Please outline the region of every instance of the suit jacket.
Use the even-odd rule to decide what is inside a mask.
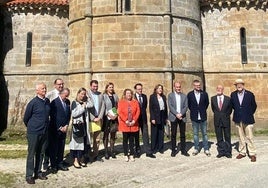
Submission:
[[[92,101],[94,106],[90,108],[89,109],[89,114],[90,114],[89,116],[91,121],[95,120],[93,119],[97,117],[101,119],[102,121],[105,110],[105,106],[103,98],[103,96],[100,92],[96,93],[98,94],[98,98],[99,106],[98,104],[99,109],[98,110],[98,114],[96,109],[94,103],[94,101],[92,95],[93,95],[91,91],[91,89],[88,93],[88,94]]]
[[[112,108],[112,103],[108,95],[109,94],[104,93],[106,94],[103,94],[103,98],[105,107],[105,115],[107,115],[109,110],[113,109]],[[119,99],[117,95],[115,94],[113,94],[113,96],[115,103],[115,107],[118,108],[118,103]]]
[[[162,96],[164,103],[165,108],[164,113],[164,115],[161,120],[161,115],[159,103],[157,98],[157,94],[152,94],[151,96],[150,94],[149,105],[150,117],[150,121],[155,120],[156,122],[156,124],[161,124],[165,123],[165,122],[167,119],[167,106],[166,97],[167,96],[163,95]]]
[[[212,97],[211,98],[211,108],[214,114],[214,125],[220,127],[220,126],[225,127],[230,127],[230,116],[232,112],[232,106],[230,97],[224,95],[224,99],[223,101],[222,108],[220,111],[217,99],[217,95],[216,95]]]
[[[188,105],[190,112],[190,117],[192,121],[198,121],[198,112],[200,113],[201,121],[206,121],[207,119],[207,109],[209,104],[209,100],[208,95],[206,92],[201,90],[200,93],[200,100],[199,105],[197,102],[195,96],[194,91],[189,92],[187,95],[188,101]]]
[[[61,101],[60,97],[58,97],[52,101],[51,104],[51,111],[50,118],[51,116],[50,125],[50,129],[48,129],[54,133],[55,133],[60,129],[58,128],[65,126],[65,125],[69,125],[70,117],[71,119],[70,101],[67,99],[66,98],[65,105],[66,103],[66,107],[65,110]]]
[[[244,93],[244,97],[241,105],[240,105],[237,93],[239,92],[237,91],[235,91],[231,93],[231,98],[232,106],[234,110],[233,116],[233,120],[235,123],[239,123],[241,122],[245,124],[253,124],[255,123],[254,114],[257,108],[257,103],[256,105],[255,97],[253,93],[247,90],[245,90]]]
[[[169,114],[168,119],[172,122],[174,122],[177,118],[176,119],[176,114],[178,114],[177,109],[177,105],[176,98],[175,94],[177,93],[173,92],[169,94],[168,97]],[[180,92],[181,101],[180,108],[181,106],[180,110],[180,114],[181,112],[183,119],[182,119],[185,123],[186,121],[186,114],[188,107],[188,103],[187,96],[185,94],[181,93]]]
[[[146,111],[148,103],[147,96],[144,94],[141,95],[142,99],[142,105],[140,105],[140,114],[139,121],[140,123],[144,123],[147,124],[147,113]],[[136,94],[134,94],[134,98],[138,100],[140,99],[137,99]]]

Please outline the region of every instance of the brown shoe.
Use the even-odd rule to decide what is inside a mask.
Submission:
[[[236,159],[241,159],[245,157],[245,155],[240,154],[236,156]]]
[[[249,157],[252,159],[251,160],[251,162],[256,162],[256,156],[254,155]]]
[[[35,179],[32,177],[27,177],[26,180],[27,183],[30,184],[35,184]]]

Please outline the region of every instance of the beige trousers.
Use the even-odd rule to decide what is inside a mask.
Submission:
[[[101,131],[98,131],[91,133],[91,137],[93,140],[93,151],[92,155],[93,157],[97,157],[98,155],[99,150],[100,140]]]
[[[253,124],[243,124],[242,122],[238,124],[236,124],[236,126],[238,131],[239,137],[239,153],[243,155],[246,155],[247,148],[250,156],[255,155],[256,155],[256,148],[254,144],[253,137]]]

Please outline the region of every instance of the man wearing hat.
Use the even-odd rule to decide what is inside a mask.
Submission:
[[[253,126],[255,122],[254,118],[254,114],[256,110],[257,106],[255,99],[255,97],[253,93],[249,91],[244,89],[244,81],[241,79],[237,79],[234,84],[237,90],[231,93],[231,98],[232,106],[234,110],[233,117],[233,121],[235,122],[237,129],[238,127],[239,139],[239,155],[235,158],[240,159],[245,158],[246,154],[246,149],[248,149],[249,155],[251,162],[255,162],[256,160],[256,149],[253,140]]]

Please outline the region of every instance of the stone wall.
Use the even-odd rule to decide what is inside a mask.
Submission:
[[[268,80],[268,71],[267,64],[268,56],[267,52],[268,46],[268,26],[267,22],[268,16],[266,12],[261,9],[250,8],[249,10],[241,7],[239,10],[235,7],[228,9],[216,10],[203,13],[202,22],[204,36],[203,43],[203,63],[207,90],[211,97],[215,92],[216,84],[223,84],[225,87],[225,93],[228,95],[235,90],[233,83],[237,78],[241,78],[246,82],[245,87],[253,92],[254,92],[258,107],[255,115],[257,128],[267,127],[268,109],[268,96],[267,92]],[[241,58],[240,35],[240,28],[243,27],[246,29],[247,50],[248,64],[242,64]]]
[[[44,82],[49,90],[53,89],[53,83],[56,78],[60,77],[64,79],[67,87],[68,85],[68,81],[66,71],[68,62],[67,58],[68,50],[68,29],[67,24],[68,18],[68,14],[58,16],[53,13],[43,14],[37,9],[30,12],[13,12],[12,17],[6,25],[10,25],[9,29],[12,36],[3,39],[8,43],[12,42],[12,48],[7,53],[4,62],[4,71],[5,79],[9,95],[9,100],[8,123],[13,126],[22,124],[22,119],[27,102],[35,95],[35,85],[39,82]],[[32,51],[31,66],[27,67],[25,66],[26,58],[26,53],[27,33],[32,31]]]
[[[113,81],[120,91],[127,87],[131,89],[136,82],[143,82],[145,90],[152,91],[154,86],[159,83],[163,84],[169,93],[172,89],[172,80],[177,79],[174,73],[186,71],[186,75],[189,75],[190,82],[193,72],[197,74],[202,78],[201,38],[199,5],[198,2],[181,1],[165,1],[161,0],[144,2],[140,1],[131,1],[131,11],[124,11],[124,0],[122,6],[119,2],[108,0],[101,0],[97,1],[70,1],[69,41],[69,65],[68,70],[70,74],[87,75],[87,78],[98,79],[103,87],[108,81]],[[90,80],[86,81],[80,80],[84,85],[88,85]],[[75,81],[70,79],[70,83]],[[185,8],[176,8],[180,6]]]

